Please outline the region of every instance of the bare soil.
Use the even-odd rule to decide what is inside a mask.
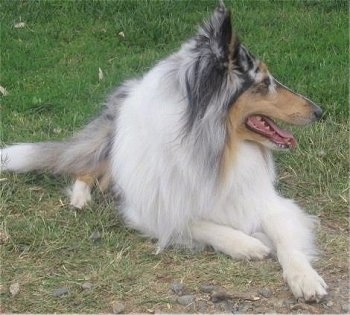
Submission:
[[[350,314],[350,287],[348,250],[340,254],[339,249],[329,245],[333,242],[329,241],[319,245],[323,248],[319,261],[314,265],[325,280],[329,287],[328,296],[321,301],[308,303],[302,300],[296,300],[286,284],[277,285],[273,284],[268,287],[261,287],[253,286],[244,292],[240,291],[236,292],[219,285],[218,283],[213,284],[209,283],[199,283],[197,289],[191,291],[186,288],[186,283],[181,283],[182,287],[178,290],[176,290],[177,283],[169,283],[169,297],[172,302],[171,306],[163,305],[158,305],[155,309],[151,308],[142,309],[142,311],[152,313],[235,313],[239,314],[246,313],[277,313],[310,314]],[[332,223],[328,223],[323,227],[322,235],[328,240],[335,240],[340,235],[347,241],[347,237],[348,229]]]

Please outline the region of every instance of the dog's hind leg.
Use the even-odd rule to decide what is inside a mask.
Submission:
[[[242,231],[236,230],[230,227],[206,221],[200,221],[192,224],[191,229],[192,236],[194,240],[202,244],[211,246],[216,250],[235,258],[240,259],[262,259],[270,254],[271,249],[265,245],[259,240],[246,234]]]
[[[84,207],[87,203],[91,201],[91,189],[94,183],[94,177],[91,175],[84,175],[82,176],[78,176],[75,181],[70,191],[70,205],[71,205],[76,208],[80,209]]]
[[[106,160],[102,160],[98,165],[93,171],[89,171],[83,174],[77,175],[74,183],[70,191],[70,205],[77,208],[81,209],[88,203],[91,201],[91,190],[96,181],[96,183],[101,192],[103,192],[108,189],[111,180],[111,176],[109,170],[109,164]]]

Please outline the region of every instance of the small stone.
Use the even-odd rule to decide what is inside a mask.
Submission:
[[[193,303],[195,299],[194,295],[184,295],[179,297],[178,296],[177,301],[180,305],[187,306]]]
[[[120,314],[124,312],[125,311],[125,307],[124,304],[118,301],[114,301],[112,304],[112,310],[113,314]]]
[[[55,297],[60,297],[64,295],[68,295],[69,292],[67,288],[58,288],[60,289],[56,289],[53,293],[52,295]]]
[[[215,290],[217,290],[217,286],[209,284],[201,284],[199,288],[201,292],[206,293],[210,293],[214,291]]]
[[[212,292],[211,297],[212,302],[216,303],[221,301],[226,300],[231,298],[230,294],[225,291],[225,290],[221,288],[218,288]]]
[[[102,235],[99,231],[95,231],[91,234],[90,239],[90,240],[94,242],[98,242],[101,241],[102,237]]]
[[[260,295],[265,298],[270,298],[272,295],[272,291],[268,288],[264,288],[258,291],[259,295]]]
[[[176,282],[172,282],[174,283],[171,283],[170,287],[173,292],[178,295],[183,295],[185,287],[183,283]]]
[[[92,287],[93,286],[92,283],[88,282],[84,282],[81,286],[82,289],[85,290],[90,290]]]
[[[9,290],[11,294],[13,297],[17,295],[18,294],[20,290],[19,283],[17,282],[12,284],[11,284],[9,288]]]
[[[334,302],[332,301],[328,301],[326,304],[327,307],[332,307],[334,304]]]

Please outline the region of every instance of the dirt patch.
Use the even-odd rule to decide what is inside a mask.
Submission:
[[[174,302],[178,302],[178,306],[172,307],[172,312],[199,313],[297,313],[314,314],[331,313],[336,314],[349,313],[349,277],[344,277],[338,280],[335,276],[332,280],[327,277],[328,283],[330,287],[329,294],[324,300],[318,303],[306,303],[301,300],[297,301],[291,294],[287,286],[280,288],[252,288],[248,291],[244,292],[238,292],[226,291],[225,288],[214,286],[213,291],[209,293],[201,292],[188,292],[186,295],[178,297],[175,293],[170,297]],[[148,312],[160,313],[169,312],[165,307],[157,310],[152,310],[148,309]],[[272,292],[268,297],[264,297],[262,292]],[[188,300],[189,304],[183,305],[183,300]]]
[[[250,286],[249,290],[237,292],[216,283],[202,283],[198,284],[197,288],[188,289],[186,283],[182,282],[176,282],[169,283],[169,296],[170,304],[158,305],[154,308],[142,309],[150,313],[249,313],[286,313],[309,314],[339,314],[350,313],[350,284],[348,264],[347,236],[347,228],[338,226],[330,228],[328,224],[323,227],[321,236],[320,234],[322,253],[319,260],[316,264],[316,268],[326,281],[329,287],[327,297],[317,303],[307,303],[302,300],[296,300],[286,284],[272,284],[268,287]],[[343,244],[344,248],[343,252],[340,254],[339,244]]]

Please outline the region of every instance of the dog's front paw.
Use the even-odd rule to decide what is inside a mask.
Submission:
[[[298,268],[294,270],[289,269],[288,271],[284,272],[284,278],[288,284],[291,290],[296,298],[303,298],[307,301],[320,301],[323,297],[327,295],[327,286],[325,282],[311,266],[308,266],[304,268]]]

